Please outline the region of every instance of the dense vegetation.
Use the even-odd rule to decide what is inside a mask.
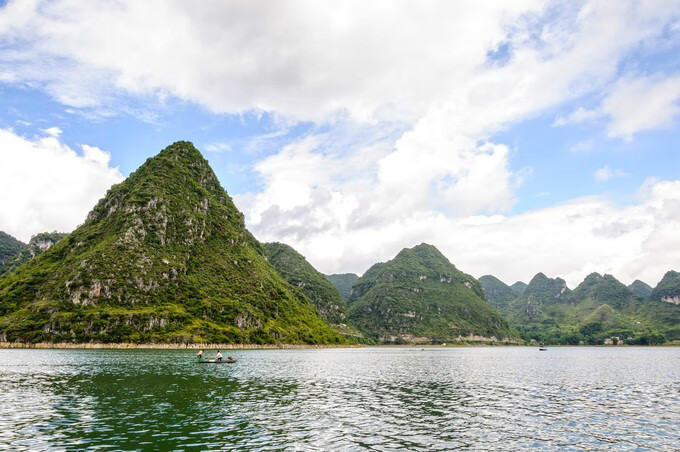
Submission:
[[[333,324],[339,324],[347,322],[346,305],[337,289],[301,255],[291,247],[285,244],[276,242],[264,244],[268,254],[268,259],[270,263],[288,282],[297,287],[312,301],[326,321]]]
[[[485,275],[479,278],[479,282],[481,285],[485,296],[490,305],[499,310],[506,308],[509,302],[515,299],[516,295],[511,288],[495,277],[491,275]]]
[[[516,282],[510,286],[511,290],[517,295],[521,295],[525,292],[527,285],[527,284],[521,281]]]
[[[523,339],[552,344],[601,344],[613,338],[628,344],[655,344],[680,338],[680,306],[658,300],[649,300],[639,296],[612,276],[594,273],[587,276],[581,284],[572,291],[567,288],[563,280],[559,278],[551,279],[540,273],[535,276],[522,294],[499,308],[506,319],[521,332]]]
[[[54,231],[52,232],[45,232],[34,235],[30,240],[27,246],[23,246],[20,251],[7,260],[4,265],[0,265],[0,275],[7,272],[10,272],[17,268],[24,263],[32,259],[41,254],[66,236],[66,234]]]
[[[651,300],[664,301],[676,304],[680,304],[680,273],[673,271],[667,272],[659,283],[654,289],[650,295]]]
[[[460,271],[445,258],[434,246],[422,244],[410,249],[404,249],[391,261],[374,265],[353,285],[350,301],[350,320],[368,336],[387,342],[416,341],[448,342],[471,336],[495,337],[499,340],[517,337],[504,319],[485,301],[481,286],[473,277]]]
[[[41,341],[272,343],[330,343],[344,340],[322,320],[310,300],[280,276],[265,259],[266,249],[245,229],[243,216],[220,185],[208,163],[189,142],[177,142],[147,161],[125,181],[112,187],[93,209],[83,224],[48,250],[0,279],[0,340],[36,342]]]
[[[653,290],[652,287],[640,280],[636,280],[628,286],[628,289],[637,297],[641,299],[649,299]]]
[[[343,274],[324,275],[338,291],[343,299],[347,302],[350,298],[352,285],[356,283],[359,278],[359,276],[353,273],[347,273]]]
[[[2,274],[5,264],[27,247],[27,245],[8,234],[4,232],[0,231],[0,274]]]

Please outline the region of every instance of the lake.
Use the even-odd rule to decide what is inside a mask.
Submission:
[[[417,450],[515,450],[523,448],[565,449],[680,450],[680,348],[625,348],[553,347],[544,352],[528,347],[410,348],[377,347],[352,349],[264,350],[241,350],[224,352],[238,359],[235,365],[196,364],[192,350],[0,350],[0,449],[168,449]]]

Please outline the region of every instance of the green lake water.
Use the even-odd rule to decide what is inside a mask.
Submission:
[[[529,347],[444,348],[375,348],[360,349],[227,351],[239,361],[233,365],[196,364],[193,351],[157,350],[0,350],[0,450],[82,449],[145,450],[259,449],[264,450],[447,450],[464,448],[475,450],[559,449],[680,450],[680,348],[551,348],[544,353]]]

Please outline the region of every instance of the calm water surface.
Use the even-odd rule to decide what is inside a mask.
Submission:
[[[141,449],[386,450],[448,450],[460,447],[475,450],[514,450],[522,448],[567,449],[680,450],[680,348],[551,348],[545,353],[533,348],[384,348],[315,350],[229,351],[239,361],[233,365],[197,365],[192,351],[141,350],[0,350],[0,449]]]

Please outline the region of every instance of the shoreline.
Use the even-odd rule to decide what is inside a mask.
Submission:
[[[450,343],[446,345],[436,344],[420,344],[416,343],[406,344],[285,344],[212,344],[208,343],[186,344],[140,343],[33,343],[0,342],[0,349],[51,349],[134,350],[138,349],[179,350],[219,349],[224,350],[287,350],[320,349],[365,348],[375,347],[396,348],[437,348],[502,347],[539,347],[536,345],[515,343],[511,344],[505,343],[501,344],[479,343]],[[550,345],[545,347],[554,348],[563,347],[624,348],[675,347],[680,347],[679,342],[654,345],[627,345],[621,346],[599,345]]]
[[[118,349],[122,350],[129,349],[166,349],[170,350],[174,349],[181,350],[217,349],[230,350],[254,350],[261,349],[265,350],[288,349],[320,349],[343,348],[359,348],[363,345],[349,344],[324,344],[320,345],[308,344],[216,344],[206,343],[184,344],[144,343],[47,343],[47,342],[35,343],[0,342],[0,349]]]

